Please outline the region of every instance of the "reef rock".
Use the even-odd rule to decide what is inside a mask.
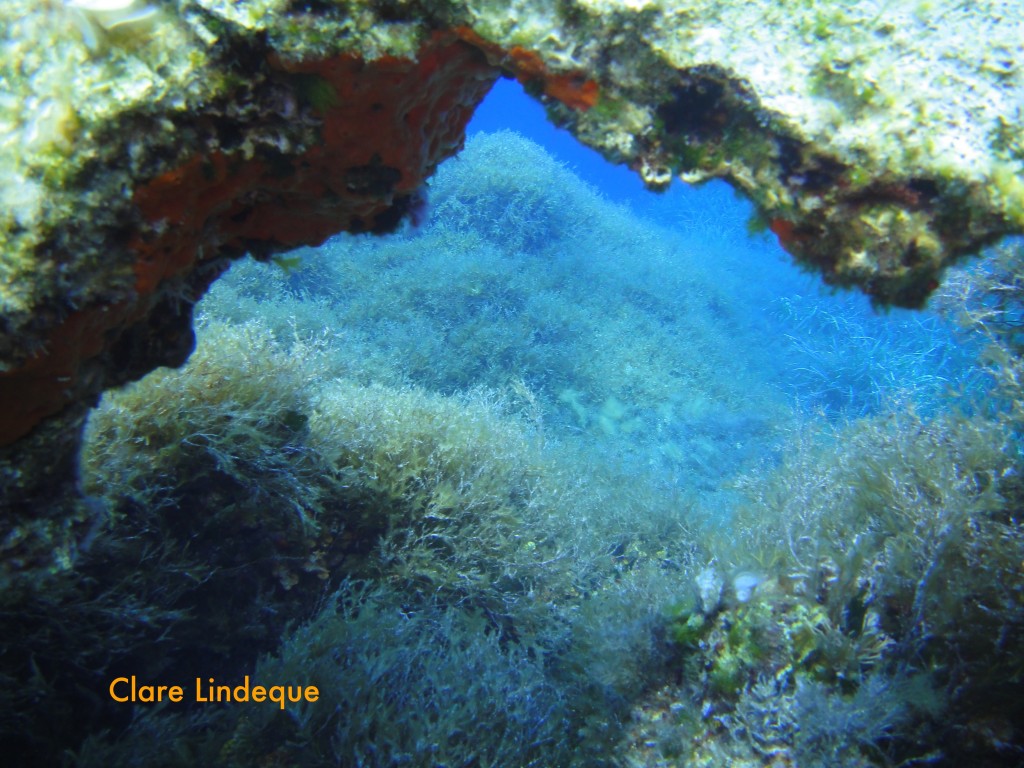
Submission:
[[[14,511],[8,552],[57,534],[18,528],[40,514],[40,499],[73,498],[74,453],[83,414],[100,392],[162,365],[179,365],[192,350],[191,307],[229,260],[247,252],[263,257],[343,231],[387,232],[419,204],[418,189],[439,163],[460,149],[466,122],[497,76],[513,76],[549,105],[551,117],[615,162],[630,164],[654,190],[680,175],[688,183],[723,177],[754,202],[760,220],[796,258],[836,285],[859,287],[880,303],[918,307],[937,284],[944,266],[1005,234],[1024,231],[1024,147],[1021,136],[1023,10],[1014,2],[821,3],[636,0],[453,0],[443,3],[358,0],[7,0],[0,8],[3,92],[0,96],[0,397],[5,405],[0,418],[0,505]]]

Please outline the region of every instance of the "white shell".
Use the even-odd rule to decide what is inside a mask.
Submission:
[[[147,21],[155,16],[158,11],[157,7],[149,4],[144,0],[67,0],[67,6],[82,13],[91,21],[108,31],[119,27],[132,25]]]
[[[123,13],[132,10],[134,6],[144,4],[139,0],[67,0],[66,5],[88,12],[95,13]]]
[[[705,615],[713,613],[718,607],[721,597],[721,593],[723,586],[723,580],[714,567],[710,565],[697,574],[695,581],[700,598],[702,610]]]
[[[748,602],[752,596],[754,591],[764,580],[762,576],[749,572],[745,572],[736,575],[732,581],[734,591],[737,602],[742,603]]]

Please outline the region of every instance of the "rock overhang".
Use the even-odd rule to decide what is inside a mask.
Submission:
[[[222,0],[82,0],[42,3],[14,0],[2,9],[8,38],[1,66],[10,91],[0,101],[0,158],[4,208],[0,215],[0,392],[8,406],[0,422],[0,443],[15,444],[48,418],[66,417],[73,431],[82,417],[71,405],[92,402],[102,390],[185,359],[191,347],[191,306],[230,259],[247,252],[260,256],[320,241],[338,231],[386,232],[417,206],[418,189],[436,166],[461,147],[465,124],[497,76],[513,76],[548,104],[551,117],[614,162],[629,164],[656,190],[678,175],[692,183],[722,177],[754,201],[760,222],[801,262],[835,285],[861,288],[881,305],[920,306],[937,285],[945,266],[1008,233],[1024,231],[1022,22],[1009,3],[919,3],[912,8],[874,2],[829,5],[792,1],[737,4],[704,0],[683,5],[649,0],[386,2],[257,0],[241,3]]]

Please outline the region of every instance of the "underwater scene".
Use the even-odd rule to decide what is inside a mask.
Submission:
[[[35,594],[6,597],[2,664],[3,741],[20,766],[495,766],[1012,766],[1024,764],[1024,544],[1020,436],[1024,418],[1024,246],[1008,239],[946,277],[924,311],[877,310],[862,295],[830,291],[792,265],[772,234],[723,183],[654,197],[583,156],[561,159],[557,134],[516,84],[500,82],[471,125],[465,149],[440,167],[410,220],[391,236],[337,235],[322,246],[234,264],[197,305],[197,349],[180,369],[163,368],[104,397],[87,421],[80,486],[98,521],[78,549],[76,566]]]

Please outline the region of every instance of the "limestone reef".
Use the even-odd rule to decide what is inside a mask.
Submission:
[[[0,470],[4,505],[36,520],[40,498],[78,498],[71,484],[81,419],[100,392],[163,365],[180,366],[192,348],[191,307],[231,259],[248,252],[262,258],[342,231],[386,232],[422,205],[419,189],[440,161],[460,150],[466,122],[497,76],[512,76],[549,105],[550,117],[615,162],[630,164],[654,190],[680,175],[688,183],[723,177],[755,202],[759,219],[800,262],[838,286],[858,286],[882,305],[920,306],[939,282],[944,266],[1007,233],[1024,231],[1021,125],[1023,15],[1012,2],[822,3],[625,0],[408,2],[228,0],[11,0],[0,11],[5,36],[0,103],[0,398],[0,444],[9,445]]]

